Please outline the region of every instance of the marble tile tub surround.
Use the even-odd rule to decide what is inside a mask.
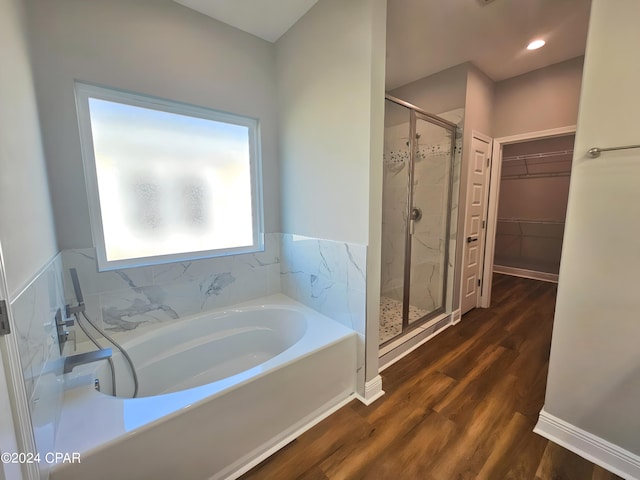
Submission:
[[[206,310],[222,307],[280,292],[280,233],[265,234],[265,252],[237,255],[159,265],[98,272],[94,248],[63,251],[65,297],[68,303],[75,304],[76,300],[69,272],[69,268],[76,268],[87,308],[87,315],[106,331],[125,332],[142,326],[150,327]],[[81,341],[86,337],[76,328],[77,341]]]
[[[366,260],[367,250],[366,246],[289,234],[283,234],[281,244],[281,275],[282,293],[294,299],[356,331],[358,335],[357,365],[359,378],[358,385],[363,384],[366,312]]]
[[[92,248],[67,250],[63,252],[63,276],[67,303],[76,304],[69,268],[77,269],[89,317],[109,332],[124,332],[142,327],[151,327],[205,310],[218,308],[277,293],[282,293],[330,317],[364,336],[365,328],[366,246],[289,234],[271,233],[265,235],[265,248],[264,252],[137,268],[98,272],[95,252]],[[77,341],[85,340],[82,332],[76,328]]]
[[[87,315],[106,331],[116,333],[119,341],[125,341],[128,331],[158,327],[164,324],[201,311],[223,307],[277,293],[282,293],[307,306],[356,331],[358,335],[357,364],[358,386],[364,386],[366,302],[366,246],[289,234],[272,233],[265,235],[265,252],[154,266],[98,272],[94,249],[67,250],[63,252],[65,296],[68,302],[75,305],[76,301],[69,272],[70,267],[77,269],[87,309]],[[78,351],[93,348],[79,328],[74,326]]]
[[[307,237],[298,235],[283,234],[281,248],[281,269],[282,293],[326,315],[361,334],[365,333],[366,252],[366,247],[361,245]]]
[[[57,425],[61,408],[63,392],[62,371],[54,317],[58,308],[64,309],[64,296],[62,278],[62,257],[59,253],[38,273],[28,286],[11,301],[11,307],[18,343],[20,358],[37,449],[41,453],[53,451]],[[41,469],[47,465],[42,464]]]

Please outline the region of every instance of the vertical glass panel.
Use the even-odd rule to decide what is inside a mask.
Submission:
[[[405,264],[405,249],[407,225],[407,210],[410,163],[409,141],[410,123],[410,110],[387,100],[385,112],[385,127],[383,165],[382,245],[381,295],[380,316],[380,344],[402,333],[402,315],[403,311]]]
[[[109,261],[231,248],[253,245],[253,224],[249,127],[93,98],[89,98],[90,118],[106,256]]]
[[[416,139],[413,184],[411,239],[411,246],[409,308],[409,323],[415,323],[431,313],[444,310],[444,292],[446,273],[447,237],[450,179],[452,163],[452,131],[431,123],[417,113],[416,118]]]
[[[441,117],[457,125],[455,136],[455,150],[452,162],[452,171],[450,174],[452,184],[450,193],[451,199],[451,204],[449,218],[448,265],[447,274],[446,301],[445,308],[446,312],[453,312],[454,273],[456,260],[457,223],[458,217],[458,202],[460,187],[460,177],[462,158],[462,146],[464,115],[464,109],[462,108],[440,114]]]

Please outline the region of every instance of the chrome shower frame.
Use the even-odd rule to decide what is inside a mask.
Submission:
[[[383,348],[409,332],[442,314],[446,313],[447,307],[448,283],[451,235],[451,213],[453,198],[455,152],[457,125],[424,110],[410,103],[388,94],[384,98],[391,102],[409,109],[410,115],[409,140],[409,163],[407,191],[405,237],[402,319],[402,329],[400,333],[379,345]],[[411,255],[412,245],[411,220],[411,211],[413,207],[414,185],[414,174],[416,150],[416,124],[418,118],[441,127],[449,131],[451,136],[451,143],[449,173],[449,179],[445,236],[444,265],[442,275],[442,290],[441,307],[413,322],[409,323],[409,314],[411,287]]]

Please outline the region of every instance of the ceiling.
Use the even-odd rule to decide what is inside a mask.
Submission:
[[[271,42],[275,42],[315,4],[318,0],[173,0],[176,2],[227,24]]]
[[[483,0],[388,0],[387,27],[387,43],[386,88],[389,90],[470,60],[494,81],[503,80],[584,54],[591,0],[493,0],[488,3]],[[526,46],[533,38],[542,38],[548,43],[537,51],[527,51]]]
[[[388,0],[386,89],[390,90],[464,62],[472,62],[496,82],[584,54],[591,0]],[[318,0],[173,0],[178,3],[271,42],[275,42],[315,4]],[[536,51],[527,51],[525,47],[534,38],[543,38],[548,44]]]

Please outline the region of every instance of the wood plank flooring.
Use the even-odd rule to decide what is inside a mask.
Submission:
[[[459,325],[452,327],[383,372],[384,397],[368,407],[357,401],[352,402],[304,434],[242,477],[246,479],[309,480],[376,479],[461,480],[465,479],[610,480],[618,477],[532,432],[544,399],[556,289],[555,284],[500,275],[494,275],[493,308],[472,310]]]

